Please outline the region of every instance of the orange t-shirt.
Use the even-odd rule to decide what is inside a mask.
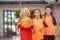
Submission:
[[[42,20],[44,20],[48,27],[45,29],[44,34],[47,35],[55,35],[56,33],[56,28],[54,24],[53,25],[53,20],[51,16],[48,17],[47,15],[45,18],[43,16],[44,19]]]
[[[33,19],[33,27],[34,31],[33,36],[33,40],[42,40],[43,39],[43,35],[41,31],[42,31],[43,27],[44,29],[43,20],[42,19],[36,20],[38,19]]]

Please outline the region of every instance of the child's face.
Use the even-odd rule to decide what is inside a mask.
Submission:
[[[46,8],[46,12],[48,16],[49,15],[51,14],[51,9],[50,8]]]
[[[25,17],[29,16],[28,15],[28,13],[27,12],[23,12],[22,16]]]
[[[37,9],[34,13],[35,17],[40,17],[40,11],[38,10]]]

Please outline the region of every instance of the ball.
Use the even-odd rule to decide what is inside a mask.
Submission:
[[[21,21],[21,25],[25,28],[28,28],[32,26],[32,19],[28,17],[24,17]]]

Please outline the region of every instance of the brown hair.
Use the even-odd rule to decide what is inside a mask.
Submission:
[[[41,14],[41,10],[40,9],[36,9],[35,8],[34,13],[36,10],[40,11],[40,18],[42,18]],[[33,15],[33,18],[35,18],[35,16],[33,12],[34,17]]]
[[[45,10],[48,8],[50,8],[52,10],[51,6],[47,6],[46,5]],[[52,16],[53,19],[53,13],[52,11],[50,15]],[[44,16],[46,17],[47,14],[46,11]]]
[[[51,14],[52,17],[52,21],[54,19],[53,12],[51,12],[50,16]],[[52,10],[52,7],[50,6],[46,6],[45,11],[48,7],[49,8]],[[44,16],[45,18],[47,14],[46,11]]]

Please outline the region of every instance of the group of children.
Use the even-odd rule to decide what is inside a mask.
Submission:
[[[52,8],[49,6],[48,5],[45,9],[45,15],[43,17],[41,14],[41,10],[39,9],[35,9],[33,15],[33,19],[31,19],[32,21],[32,23],[31,27],[25,28],[26,27],[22,27],[24,26],[20,24],[22,23],[20,23],[23,18],[26,17],[30,17],[30,12],[28,8],[22,8],[20,12],[20,16],[22,17],[18,20],[16,27],[16,29],[20,28],[20,32],[21,40],[55,40],[56,34],[56,22],[52,12]]]

